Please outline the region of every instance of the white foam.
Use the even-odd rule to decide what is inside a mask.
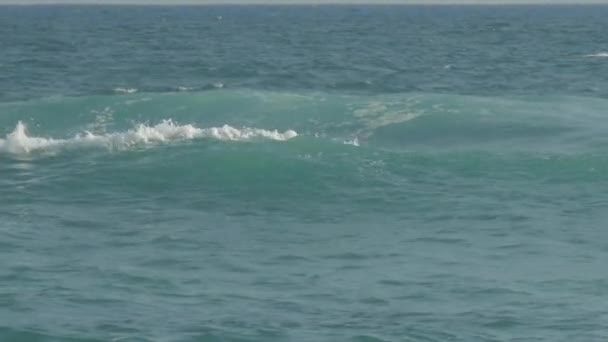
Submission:
[[[26,127],[23,123],[19,121],[14,130],[6,136],[6,139],[0,139],[0,151],[17,154],[30,152],[30,151],[48,148],[62,144],[64,140],[59,140],[36,137],[28,137],[26,131]]]
[[[170,120],[164,120],[160,123],[153,126],[141,124],[137,125],[132,129],[122,132],[95,134],[88,131],[67,139],[60,139],[28,136],[26,126],[19,121],[13,132],[9,133],[5,139],[0,139],[0,153],[23,154],[39,151],[55,152],[61,149],[94,147],[101,148],[122,150],[145,145],[196,139],[214,139],[224,141],[245,141],[266,140],[285,141],[298,136],[297,132],[290,130],[282,132],[275,130],[267,130],[256,128],[244,128],[238,129],[228,125],[219,127],[199,128],[190,124],[184,125],[179,125]]]
[[[608,52],[602,52],[598,53],[585,55],[585,57],[600,58],[608,58]]]
[[[355,137],[351,140],[345,140],[343,143],[343,144],[348,145],[350,145],[358,147],[360,146],[359,141],[360,140],[356,137]]]
[[[126,94],[132,94],[137,92],[139,90],[135,88],[119,88],[121,87],[113,89],[113,90],[115,93]]]

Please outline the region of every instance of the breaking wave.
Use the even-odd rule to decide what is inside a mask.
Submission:
[[[244,141],[265,140],[286,141],[299,135],[293,130],[280,131],[245,127],[240,129],[227,125],[219,127],[199,128],[191,124],[179,125],[169,119],[152,126],[143,124],[139,124],[124,132],[119,132],[97,135],[88,131],[70,138],[65,139],[30,136],[24,123],[19,121],[13,131],[7,135],[5,139],[0,139],[0,152],[15,154],[23,154],[41,151],[54,151],[64,148],[77,148],[96,147],[114,150],[122,150],[137,146],[195,139],[213,139],[223,141]]]

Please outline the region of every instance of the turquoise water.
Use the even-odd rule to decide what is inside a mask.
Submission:
[[[605,341],[608,337],[608,280],[604,273],[608,257],[608,120],[608,6],[449,7],[279,6],[245,7],[12,7],[0,7],[0,341]]]

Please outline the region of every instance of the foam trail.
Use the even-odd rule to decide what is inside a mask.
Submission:
[[[48,151],[52,152],[67,148],[82,148],[93,147],[122,150],[137,146],[176,141],[196,139],[214,139],[222,141],[243,141],[266,140],[285,141],[298,136],[297,132],[290,130],[282,132],[275,130],[267,130],[256,128],[244,128],[238,129],[228,125],[219,127],[199,128],[190,124],[184,125],[177,125],[171,120],[164,120],[160,123],[153,126],[140,124],[133,128],[124,132],[119,132],[97,135],[90,132],[86,132],[67,139],[58,139],[28,136],[26,126],[19,121],[13,132],[9,133],[5,139],[0,139],[0,153],[23,154],[39,151]]]

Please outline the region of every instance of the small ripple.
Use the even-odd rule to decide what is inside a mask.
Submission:
[[[74,342],[107,342],[101,339],[85,338],[79,338],[63,336],[54,335],[46,332],[40,331],[36,331],[32,329],[22,329],[4,328],[0,327],[0,341],[20,342],[39,341],[51,341]]]
[[[346,253],[345,253],[329,255],[325,258],[329,259],[350,260],[363,260],[368,258],[367,256],[362,254],[352,252],[348,252]]]
[[[359,335],[351,338],[350,340],[354,342],[385,342],[389,340],[387,340],[381,339],[381,338],[369,335]]]
[[[388,301],[382,299],[377,297],[368,297],[360,300],[361,303],[366,304],[377,305],[381,305],[383,306],[388,304]]]
[[[484,323],[483,326],[488,327],[494,329],[500,329],[513,328],[518,326],[521,325],[521,321],[515,318],[516,317],[507,316],[505,317],[504,317],[489,319],[489,321]]]
[[[410,240],[410,242],[417,243],[431,243],[452,244],[466,244],[470,243],[466,240],[461,238],[437,237],[433,236],[426,236],[424,237],[420,237]]]
[[[0,296],[0,307],[9,308],[17,304],[18,304],[17,299],[17,294],[15,293],[1,293]]]
[[[252,274],[257,272],[253,269],[249,267],[244,266],[226,262],[220,262],[218,266],[222,269],[229,272],[233,273],[246,274]]]
[[[303,256],[287,254],[289,255],[281,255],[274,258],[275,260],[284,262],[303,261],[309,261],[311,260]]]
[[[386,279],[385,280],[381,280],[377,282],[382,285],[395,286],[402,287],[407,285],[405,282],[396,280]]]

